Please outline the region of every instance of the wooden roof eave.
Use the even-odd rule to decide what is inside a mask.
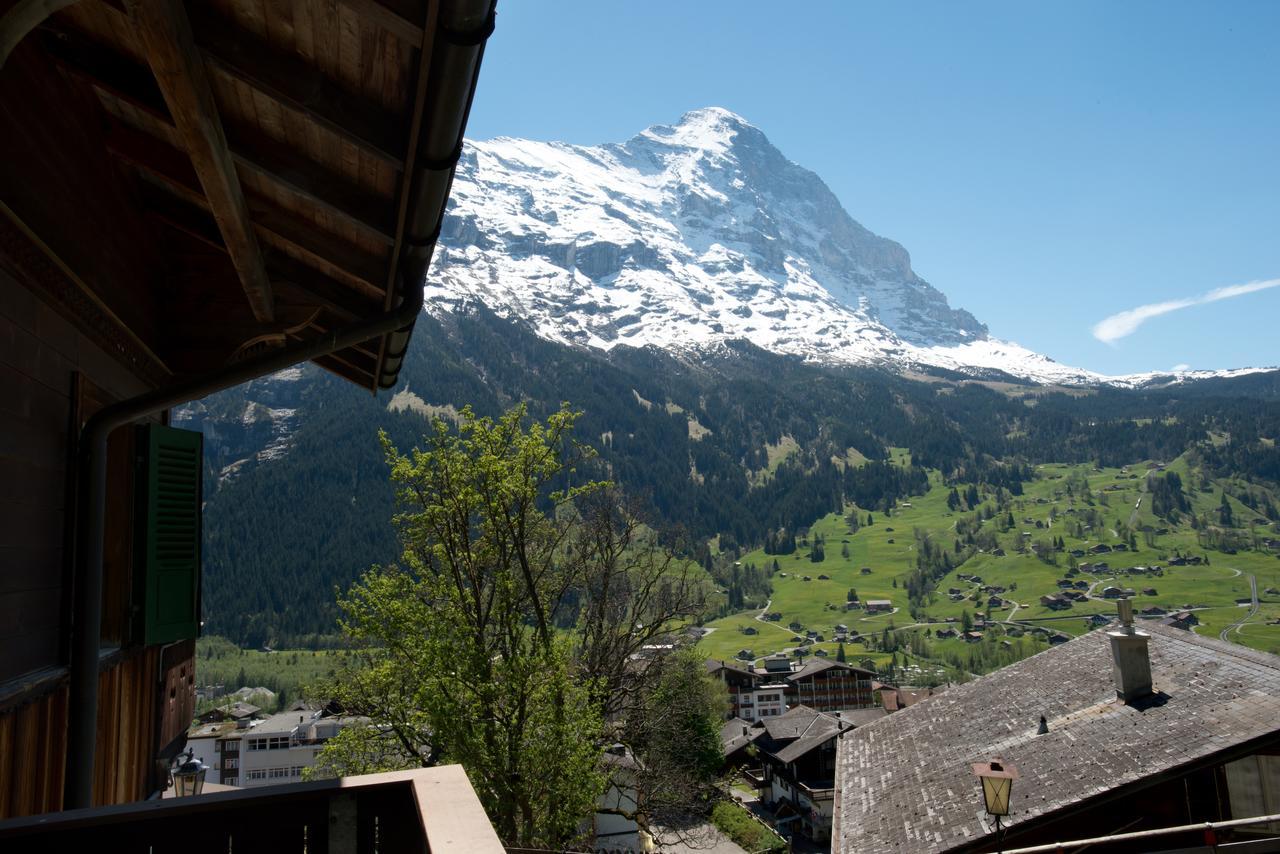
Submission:
[[[485,45],[494,28],[496,0],[459,0],[444,7],[425,30],[433,35],[429,49],[425,42],[420,55],[418,97],[400,194],[395,250],[388,282],[386,309],[403,298],[403,287],[425,287],[425,278],[442,224],[455,169],[462,150],[464,131],[474,97]],[[381,344],[375,390],[395,386],[413,330],[411,326],[385,336]],[[465,86],[432,85],[439,81],[467,81]],[[429,15],[436,15],[436,4],[432,4]]]
[[[79,5],[45,24],[44,53],[66,74],[87,84],[107,115],[106,147],[117,163],[129,164],[121,176],[137,183],[138,212],[228,256],[260,331],[278,337],[293,328],[306,299],[325,313],[314,328],[329,328],[390,313],[422,286],[441,226],[486,41],[493,28],[494,0],[446,0],[424,4],[424,21],[410,21],[379,0],[338,0],[362,21],[398,39],[403,47],[389,55],[387,72],[405,83],[409,45],[418,49],[407,111],[395,106],[394,87],[360,96],[344,90],[291,45],[248,32],[238,10],[221,20],[211,4],[187,4],[177,0],[127,0]],[[276,129],[244,126],[247,115],[226,80],[242,81],[240,98],[265,96],[357,149],[360,167],[317,150],[298,149]],[[414,324],[336,354],[324,366],[375,391],[395,384]],[[0,17],[0,64],[6,50],[57,11],[77,4],[55,0],[15,0]],[[396,168],[398,187],[391,193],[386,164],[366,173],[366,155]],[[287,317],[274,318],[277,285]],[[392,138],[398,115],[408,124]]]

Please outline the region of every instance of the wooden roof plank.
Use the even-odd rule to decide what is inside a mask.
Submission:
[[[256,233],[270,244],[281,243],[287,244],[322,268],[337,274],[345,281],[353,281],[356,288],[382,297],[388,261],[385,257],[370,254],[356,247],[333,239],[317,231],[266,200],[251,196],[245,201],[250,211],[250,222]],[[107,134],[107,147],[114,155],[144,170],[185,198],[207,207],[207,203],[199,192],[193,168],[181,152],[146,134],[129,128],[115,127]]]
[[[230,154],[202,60],[195,47],[191,27],[182,4],[176,0],[128,0],[128,8],[147,48],[149,61],[170,113],[179,131],[230,254],[255,317],[262,322],[272,321],[274,314],[272,292],[239,178]]]
[[[306,201],[324,208],[365,233],[388,245],[394,242],[393,225],[390,221],[390,201],[373,196],[335,175],[294,149],[245,128],[236,127],[231,130],[232,154],[237,165],[251,170]]]
[[[241,122],[228,122],[224,120],[224,128],[232,157],[238,167],[249,169],[306,201],[323,207],[376,240],[390,246],[394,241],[393,203],[333,172],[308,157]],[[46,39],[46,50],[64,70],[98,89],[135,106],[171,126],[172,118],[151,72],[127,58],[95,44],[73,32],[50,32]]]
[[[331,278],[281,252],[275,251],[265,253],[266,266],[274,285],[280,292],[292,288],[307,294],[320,306],[344,321],[369,317],[381,310],[381,304],[363,296]],[[142,193],[148,215],[164,225],[177,230],[221,252],[226,250],[216,226],[206,211],[159,189],[148,189],[149,185],[143,185]]]
[[[402,41],[414,46],[420,45],[423,38],[423,28],[397,11],[376,0],[340,0],[340,2],[376,26],[384,30]]]
[[[244,82],[284,105],[308,116],[311,120],[399,168],[402,164],[402,121],[361,97],[349,93],[313,65],[299,56],[283,52],[264,40],[237,28],[201,6],[192,10],[198,24],[196,32],[200,49],[221,71]]]

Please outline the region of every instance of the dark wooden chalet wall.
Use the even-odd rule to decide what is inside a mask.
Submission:
[[[69,479],[75,420],[81,420],[109,400],[137,394],[150,386],[115,358],[63,314],[76,314],[64,304],[59,312],[7,271],[15,256],[0,252],[0,819],[61,809],[67,713],[66,665],[69,530]],[[100,684],[99,736],[95,780],[95,803],[108,804],[144,798],[158,782],[153,761],[183,733],[193,714],[193,642],[164,647],[127,647],[131,497],[127,430],[113,436],[112,484],[105,582],[103,634],[106,644],[125,642],[125,650],[104,661]]]
[[[78,372],[114,398],[139,394],[146,386],[45,303],[0,268],[0,684],[31,670],[65,663],[62,647],[68,478],[74,374]]]
[[[193,664],[194,642],[184,641],[167,647],[136,647],[104,663],[100,678],[100,707],[94,787],[94,804],[105,805],[143,799],[160,784],[154,759],[184,733],[194,713]],[[62,804],[67,695],[66,680],[54,678],[42,694],[0,710],[0,819],[56,811]]]

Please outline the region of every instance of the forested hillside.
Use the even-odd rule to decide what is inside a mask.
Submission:
[[[334,593],[371,565],[396,560],[391,497],[376,431],[385,429],[397,447],[409,448],[427,427],[427,417],[470,405],[481,414],[495,415],[521,401],[540,419],[564,401],[583,411],[576,437],[600,452],[590,476],[610,477],[641,502],[656,527],[688,533],[705,561],[708,540],[725,549],[755,547],[852,503],[864,508],[887,506],[927,489],[926,469],[937,469],[948,482],[1003,487],[1016,496],[1041,462],[1118,466],[1141,460],[1170,460],[1195,447],[1213,473],[1276,480],[1280,475],[1280,374],[1264,374],[1149,390],[1062,390],[938,374],[915,380],[864,368],[820,366],[737,343],[696,360],[653,349],[580,350],[542,340],[526,329],[482,311],[419,319],[398,394],[374,398],[311,367],[224,393],[180,412],[175,423],[206,433],[205,630],[247,644],[312,645],[334,631]],[[911,449],[911,466],[888,463],[891,447]]]

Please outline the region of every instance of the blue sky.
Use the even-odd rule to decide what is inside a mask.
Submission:
[[[1280,2],[958,3],[569,2],[502,0],[469,124],[474,139],[505,135],[588,144],[625,140],[650,124],[671,123],[689,109],[718,104],[739,113],[763,130],[787,157],[821,175],[857,221],[908,248],[917,272],[989,326],[992,332],[1068,363],[1108,373],[1280,364],[1280,287],[1211,291],[1280,276]],[[1091,330],[1108,316],[1156,303],[1175,303],[1178,309],[1152,313],[1131,331],[1104,343]],[[1133,325],[1116,320],[1104,328],[1112,335]]]

